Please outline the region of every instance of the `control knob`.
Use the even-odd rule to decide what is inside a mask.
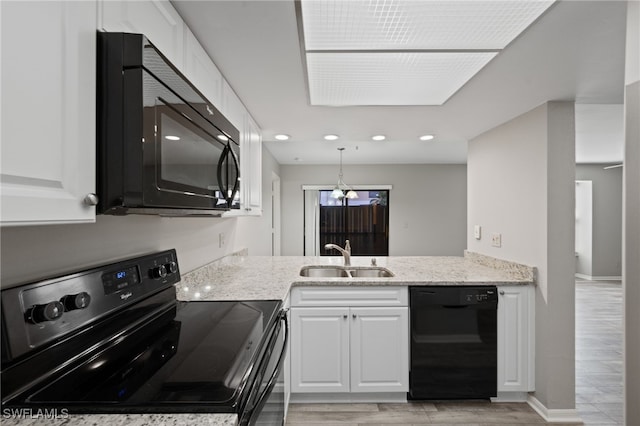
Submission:
[[[61,317],[64,311],[64,305],[58,301],[54,301],[46,304],[37,305],[33,306],[28,313],[28,319],[32,322],[36,324],[48,321],[52,321],[56,320]]]
[[[77,294],[64,296],[60,301],[63,304],[66,311],[70,311],[79,309],[83,309],[89,306],[91,299],[90,295],[86,292],[82,292]]]
[[[167,273],[167,269],[164,264],[151,269],[151,276],[155,279],[160,279],[166,277]]]
[[[164,265],[166,270],[170,274],[176,273],[178,269],[177,264],[175,261],[172,261]]]

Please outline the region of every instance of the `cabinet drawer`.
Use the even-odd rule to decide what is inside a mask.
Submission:
[[[300,307],[324,306],[328,307],[333,306],[408,306],[408,288],[397,286],[392,287],[386,286],[358,287],[332,287],[296,287],[291,290],[291,306]]]

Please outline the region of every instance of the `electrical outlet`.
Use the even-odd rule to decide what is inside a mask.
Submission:
[[[501,247],[501,234],[499,233],[495,233],[493,234],[492,235],[492,246],[495,247]]]
[[[475,225],[474,228],[474,235],[475,239],[480,240],[481,238],[481,226],[479,225]]]
[[[223,233],[219,233],[219,248],[223,248],[224,247],[226,242],[225,239],[225,234]]]

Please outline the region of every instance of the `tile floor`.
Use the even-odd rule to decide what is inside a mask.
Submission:
[[[622,288],[620,282],[602,282],[576,281],[576,407],[585,425],[595,426],[622,425],[622,318]],[[327,426],[438,425],[486,426],[491,425],[536,425],[546,423],[527,403],[494,403],[473,401],[469,402],[419,402],[404,404],[290,404],[287,426]]]

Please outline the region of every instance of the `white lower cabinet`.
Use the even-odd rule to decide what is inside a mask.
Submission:
[[[362,289],[361,297],[353,298],[357,292],[352,288],[347,290],[354,306],[327,306],[309,307],[308,298],[304,307],[296,307],[292,301],[291,318],[291,389],[293,393],[329,393],[404,392],[408,391],[409,334],[408,311],[405,298],[405,306],[366,306],[368,296],[372,295],[371,304],[379,304],[375,290]],[[292,291],[314,292],[327,292],[322,289],[300,289]],[[331,293],[339,294],[341,288],[332,288]],[[294,293],[292,300],[301,300]]]
[[[349,326],[349,308],[318,307],[320,308],[291,308],[291,389],[293,393],[300,392],[349,392],[350,353],[349,348],[350,339]]]
[[[409,338],[408,307],[373,307],[371,308],[350,308],[350,347],[351,353],[350,376],[351,392],[408,392],[409,350]]]
[[[497,324],[498,330],[497,340],[498,344],[498,392],[529,392],[535,390],[534,375],[534,331],[533,286],[499,286],[498,291],[499,295]]]

